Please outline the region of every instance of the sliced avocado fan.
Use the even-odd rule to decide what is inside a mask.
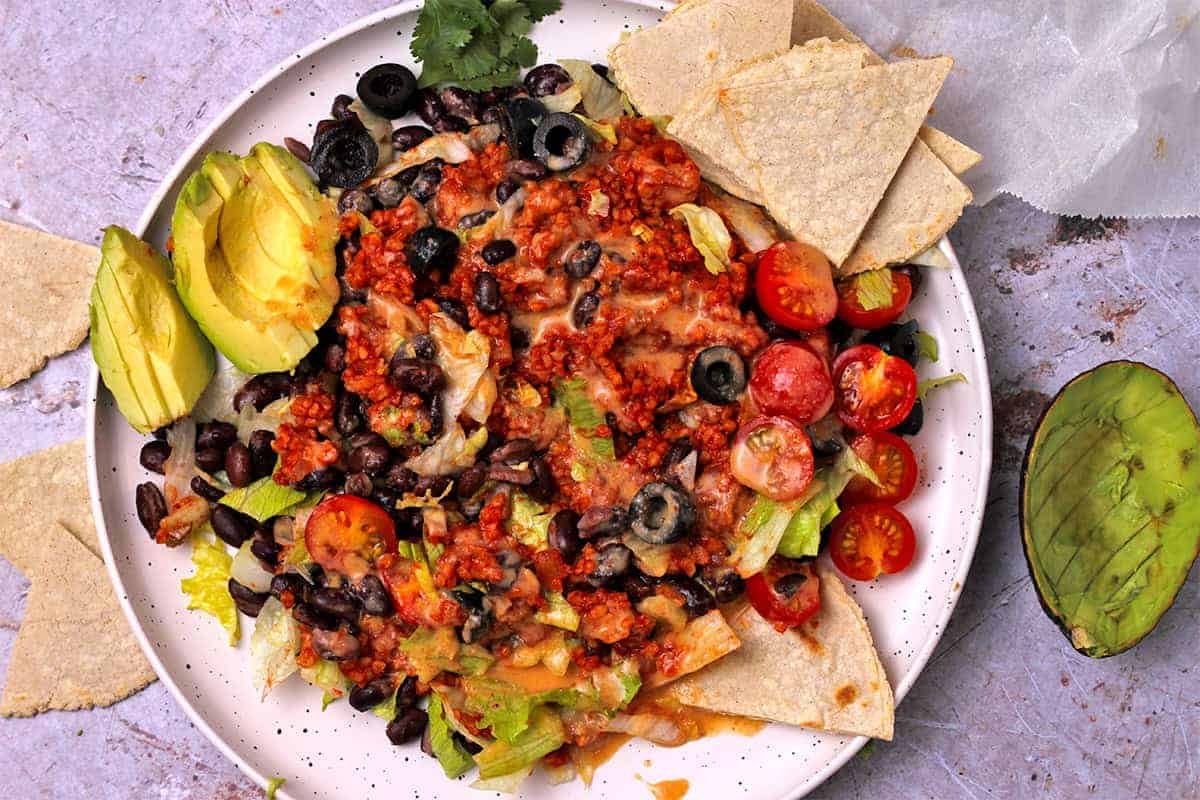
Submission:
[[[1030,443],[1022,474],[1021,517],[1024,549],[1043,607],[1082,654],[1104,658],[1127,650],[1147,635],[1170,607],[1200,548],[1200,433],[1195,416],[1176,386],[1167,376],[1139,362],[1109,362],[1078,377],[1065,386],[1046,411]]]

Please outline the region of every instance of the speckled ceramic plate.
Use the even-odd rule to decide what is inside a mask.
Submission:
[[[109,570],[129,619],[157,673],[199,727],[230,758],[261,785],[274,775],[288,780],[279,796],[300,800],[312,798],[479,798],[465,781],[448,782],[435,762],[414,747],[392,748],[377,717],[355,713],[342,701],[321,712],[319,693],[295,678],[260,703],[250,683],[247,619],[241,647],[229,649],[224,633],[210,617],[186,610],[178,582],[192,572],[186,549],[171,551],[150,543],[136,519],[133,487],[147,477],[137,464],[142,439],[124,422],[93,369],[89,423],[90,480],[95,514]],[[864,608],[898,699],[904,697],[934,649],[958,597],[974,551],[985,502],[991,452],[991,412],[988,378],[977,320],[965,281],[947,242],[941,245],[956,267],[927,271],[926,287],[911,311],[941,344],[942,361],[923,368],[923,377],[959,370],[970,380],[938,391],[927,404],[925,428],[915,443],[925,480],[905,509],[920,535],[915,565],[901,575],[851,588]],[[231,104],[179,160],[146,209],[139,228],[148,240],[164,245],[177,189],[206,152],[219,149],[245,152],[256,140],[307,139],[336,93],[352,90],[357,75],[379,61],[412,61],[407,49],[419,4],[410,1],[341,29],[288,59]],[[671,750],[636,742],[622,749],[597,775],[590,798],[648,798],[647,782],[683,778],[691,782],[687,800],[797,798],[818,785],[848,760],[866,741],[771,725],[753,738],[720,735]],[[662,2],[569,0],[564,11],[537,27],[535,38],[544,59],[570,57],[600,60],[622,31],[653,24],[663,12]],[[535,776],[521,794],[530,798],[572,798],[583,794],[579,783],[553,787]]]

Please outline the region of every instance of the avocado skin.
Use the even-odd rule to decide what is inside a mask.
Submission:
[[[174,256],[180,298],[209,340],[240,370],[252,374],[292,370],[317,342],[316,331],[329,319],[339,295],[334,248],[338,238],[338,220],[333,203],[321,194],[298,160],[283,148],[260,142],[243,159],[227,153],[211,153],[189,178],[178,197],[172,221]]]
[[[1200,424],[1177,387],[1167,375],[1141,362],[1111,361],[1079,375],[1064,386],[1043,411],[1027,447],[1021,468],[1019,515],[1022,537],[1022,550],[1042,609],[1079,653],[1092,658],[1106,658],[1128,650],[1150,634],[1173,603],[1200,551]],[[1163,463],[1177,465],[1178,492],[1159,507],[1153,530],[1160,544],[1136,567],[1120,588],[1132,581],[1146,564],[1146,585],[1125,602],[1111,609],[1120,615],[1140,602],[1145,607],[1140,624],[1116,639],[1084,626],[1069,613],[1042,569],[1034,538],[1035,515],[1029,511],[1035,480],[1032,474],[1048,425],[1054,425],[1063,405],[1087,400],[1074,397],[1072,391],[1097,378],[1110,378],[1118,402],[1132,391],[1143,392],[1146,381],[1164,397],[1159,406],[1142,408],[1143,414],[1157,414],[1152,430],[1176,433],[1166,439],[1170,451],[1145,453],[1164,459],[1151,462],[1157,472]],[[1146,459],[1139,448],[1129,455],[1135,466],[1129,477],[1146,470]],[[1132,534],[1099,568],[1100,572],[1136,537]],[[1068,484],[1093,488],[1096,484],[1079,480],[1085,476],[1078,476]],[[1161,423],[1168,420],[1185,429],[1179,433]],[[1163,530],[1170,536],[1169,548],[1164,556]],[[1085,458],[1092,450],[1084,447]],[[1053,482],[1056,472],[1048,476]]]
[[[115,225],[105,229],[101,249],[101,261],[91,293],[89,308],[92,353],[102,377],[128,422],[141,433],[147,433],[189,413],[215,372],[215,355],[212,347],[185,310],[171,284],[168,260],[129,232]]]

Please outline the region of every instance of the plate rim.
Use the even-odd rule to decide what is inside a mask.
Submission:
[[[978,314],[962,268],[947,235],[939,241],[938,248],[949,258],[952,278],[963,298],[974,370],[979,378],[980,416],[980,455],[977,488],[961,560],[953,579],[956,586],[936,619],[933,633],[917,652],[905,677],[893,688],[897,708],[923,672],[942,637],[964,589],[980,537],[989,489],[993,451],[993,413],[989,372]],[[158,678],[204,737],[262,789],[268,785],[268,778],[239,755],[212,727],[179,687],[147,637],[121,579],[111,547],[100,494],[96,447],[97,413],[100,384],[99,371],[93,359],[89,369],[85,438],[87,478],[90,506],[109,579],[128,624]],[[231,99],[208,125],[195,136],[164,175],[135,224],[134,233],[142,238],[180,176],[211,138],[262,89],[311,56],[363,30],[415,11],[424,4],[422,0],[405,0],[359,18],[317,38],[280,59],[244,90]],[[823,767],[803,778],[779,800],[799,800],[835,775],[870,739],[860,735],[847,742]],[[650,10],[664,11],[663,3],[657,0],[621,0]],[[277,793],[280,800],[295,800],[284,784]]]

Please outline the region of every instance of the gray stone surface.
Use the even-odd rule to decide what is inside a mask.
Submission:
[[[895,742],[874,745],[813,796],[821,798],[1200,798],[1200,688],[1199,581],[1192,579],[1154,635],[1119,658],[1093,662],[1075,654],[1039,610],[1019,548],[1016,512],[1017,470],[1024,443],[1043,404],[1071,375],[1108,359],[1137,358],[1172,373],[1194,405],[1200,406],[1200,220],[1119,221],[1082,231],[1014,200],[1002,200],[969,212],[951,235],[967,272],[987,342],[996,411],[996,459],[985,527],[968,584],[940,647],[898,714]],[[0,217],[94,243],[103,224],[131,225],[175,156],[231,97],[273,63],[313,38],[387,3],[358,0],[277,4],[249,0],[4,3],[0,11]],[[256,798],[262,795],[195,730],[161,685],[108,709],[0,721],[0,797],[191,798]],[[58,359],[31,380],[0,393],[0,461],[82,434],[88,355],[80,351]],[[0,560],[0,676],[22,615],[27,582]]]

